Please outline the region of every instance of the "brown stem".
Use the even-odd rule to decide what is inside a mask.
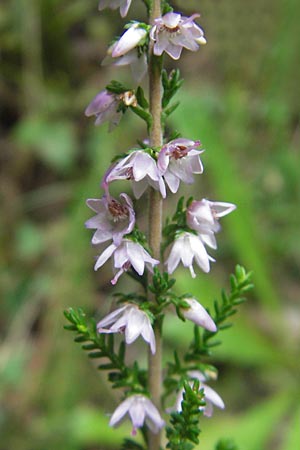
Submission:
[[[150,145],[154,147],[160,147],[162,144],[161,108],[162,93],[161,78],[162,62],[162,58],[153,55],[153,42],[150,42],[149,55],[149,86],[150,112],[152,116],[152,126],[150,132]],[[158,409],[161,409],[162,368],[161,364],[162,356],[161,333],[161,324],[156,321],[154,325],[154,330],[156,342],[156,352],[153,356],[150,351],[148,360],[149,368],[149,388],[151,399]],[[160,250],[162,226],[162,198],[159,192],[151,188],[149,200],[149,242],[155,258],[160,259]],[[150,15],[150,24],[154,24],[154,19],[161,16],[161,0],[153,0]],[[149,431],[149,450],[160,450],[161,434],[159,433],[155,434]],[[153,296],[149,296],[149,301],[154,301]]]

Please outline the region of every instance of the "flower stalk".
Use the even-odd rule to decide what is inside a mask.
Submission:
[[[161,147],[163,143],[163,134],[161,117],[162,113],[162,61],[163,57],[154,55],[153,51],[154,41],[151,40],[149,46],[149,96],[150,112],[152,119],[152,124],[149,135],[150,141],[150,145],[154,147]],[[154,331],[156,343],[156,351],[154,355],[148,350],[148,371],[149,389],[150,395],[155,406],[160,410],[161,405],[162,367],[162,337],[161,322],[157,320],[154,324]],[[149,194],[149,209],[148,213],[149,217],[149,243],[153,253],[154,258],[160,259],[160,253],[162,230],[162,198],[159,192],[151,188]],[[149,430],[148,437],[148,441],[149,450],[159,450],[161,439],[161,432],[155,433]],[[150,25],[153,25],[155,19],[161,16],[161,0],[153,0],[149,19]],[[155,301],[153,294],[149,293],[149,300]]]

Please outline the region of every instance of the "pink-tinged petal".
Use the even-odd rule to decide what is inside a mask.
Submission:
[[[157,165],[159,172],[163,175],[166,171],[168,167],[170,158],[168,154],[168,147],[164,145],[158,155]]]
[[[158,410],[154,405],[149,399],[145,398],[145,403],[146,403],[145,407],[146,415],[146,421],[147,425],[153,433],[157,433],[165,424],[164,420],[161,417]]]
[[[193,249],[192,249],[190,244],[191,236],[190,237],[187,233],[183,238],[183,247],[181,253],[181,259],[184,266],[184,267],[188,267],[191,266],[194,254]]]
[[[123,19],[127,14],[131,4],[131,0],[123,0],[123,2],[121,6],[120,7],[120,14]]]
[[[97,328],[102,328],[107,326],[114,322],[121,313],[127,308],[128,308],[128,305],[125,305],[115,310],[106,316],[101,320],[97,323]]]
[[[133,207],[133,203],[130,197],[125,193],[121,193],[120,196],[120,198],[124,200],[125,203],[127,203],[127,206],[132,209]]]
[[[170,254],[166,262],[169,275],[170,274],[174,272],[174,271],[177,267],[180,261],[181,257],[181,252],[184,251],[184,243],[183,243],[181,238],[178,238],[174,243],[171,250]]]
[[[105,211],[105,206],[104,208],[102,199],[87,199],[86,201],[86,205],[95,212],[98,213]]]
[[[88,229],[97,229],[103,227],[104,230],[108,231],[111,227],[108,221],[106,221],[102,214],[97,214],[97,215],[92,217],[85,222],[85,227]]]
[[[218,218],[223,217],[236,209],[236,205],[231,203],[221,202],[209,202],[211,207]]]
[[[178,190],[180,183],[180,179],[170,172],[166,172],[164,175],[165,180],[169,188],[172,193],[176,193]]]
[[[111,107],[111,105],[115,103],[115,99],[114,95],[109,93],[105,90],[106,91],[102,91],[96,95],[92,101],[88,106],[85,111],[85,116],[90,116],[104,112],[106,110]]]
[[[139,199],[144,193],[149,185],[146,178],[145,178],[138,182],[132,181],[132,187],[133,193],[136,199]]]
[[[175,45],[170,42],[169,42],[168,46],[165,50],[166,52],[172,59],[177,60],[180,58],[182,52],[182,48],[181,46]]]
[[[222,399],[216,391],[215,391],[210,387],[205,384],[204,384],[200,387],[203,387],[205,396],[206,399],[218,408],[223,409],[225,408],[225,405]]]
[[[94,234],[91,241],[92,245],[97,245],[105,242],[113,238],[113,233],[109,230],[105,231],[102,229],[100,230],[99,228]],[[117,245],[115,241],[114,244],[116,244]]]
[[[193,155],[191,154],[189,159],[188,159],[190,167],[190,170],[195,174],[202,174],[203,172],[203,166],[201,161],[198,155]]]
[[[166,27],[171,28],[175,28],[178,26],[181,19],[181,15],[173,12],[169,12],[162,17],[162,19]]]
[[[208,201],[204,199],[200,201],[193,201],[189,207],[188,208],[188,212],[196,218],[197,218],[199,222],[201,221],[205,221],[212,225],[214,224],[214,219],[211,208]]]
[[[183,315],[186,319],[190,320],[196,324],[212,332],[216,332],[217,328],[214,322],[203,306],[198,302],[194,299],[185,299],[185,300],[190,306],[190,308],[182,310]]]
[[[206,405],[205,406],[200,408],[202,411],[203,409],[203,415],[209,418],[212,417],[213,413],[213,406],[211,402],[210,401],[206,401]]]
[[[143,397],[141,396],[136,396],[134,403],[130,406],[129,413],[132,423],[134,429],[142,427],[144,423],[146,411],[143,402]]]
[[[156,41],[154,45],[153,51],[155,55],[160,56],[161,56],[164,51],[168,48],[169,42],[168,35],[165,33],[160,33],[157,37]]]
[[[123,241],[118,247],[114,255],[114,267],[117,268],[121,268],[125,265],[128,260],[128,255],[126,241]]]
[[[133,267],[138,274],[141,275],[144,273],[145,265],[145,261],[143,251],[143,249],[140,244],[128,241],[127,244],[127,251],[129,259]]]
[[[171,43],[175,46],[176,46],[180,48],[180,46],[185,48],[188,50],[192,51],[196,51],[199,49],[199,45],[197,43],[194,39],[190,37],[184,36],[184,34],[180,34],[182,35],[175,35],[175,36],[171,38]]]
[[[180,180],[184,182],[186,184],[191,184],[194,182],[193,171],[191,170],[190,169],[188,160],[185,158],[181,158],[183,159],[177,160],[177,161],[172,159],[170,162],[169,167],[169,171]]]
[[[128,315],[128,321],[125,332],[125,339],[127,344],[130,344],[136,340],[137,338],[141,333],[143,327],[144,321],[144,317],[145,313],[144,313],[137,308],[131,308]]]
[[[159,190],[162,196],[162,198],[166,198],[166,187],[164,181],[162,177],[159,177],[158,184],[159,182]]]
[[[144,39],[147,34],[146,29],[139,28],[139,24],[135,23],[124,33],[114,46],[112,53],[112,57],[114,58],[122,56],[137,46],[142,39]]]
[[[134,397],[132,396],[133,397],[129,397],[126,399],[117,407],[112,416],[109,423],[110,426],[114,426],[122,420],[125,415],[126,415],[134,401]]]
[[[200,14],[199,13],[195,13],[190,16],[188,17],[182,17],[182,25],[185,26],[190,25],[194,20],[195,19],[200,17]],[[192,23],[192,25],[196,25],[194,24]]]
[[[144,319],[144,325],[142,328],[142,333],[141,333],[144,340],[148,343],[149,343],[152,355],[153,354],[155,354],[156,350],[156,344],[154,332],[149,318],[145,316]]]
[[[158,180],[158,172],[156,164],[153,158],[149,155],[143,152],[138,151],[135,158],[133,168],[133,173],[134,179],[135,181],[139,181],[145,177],[145,176],[149,176],[150,178],[154,180]]]
[[[209,257],[209,256],[206,252],[204,245],[202,248],[201,246],[201,254],[200,252],[200,248],[199,250],[196,254],[195,252],[195,258],[197,265],[201,268],[203,272],[208,273],[210,270],[210,265],[209,261],[211,260],[214,261],[214,259]]]
[[[107,333],[119,333],[124,331],[125,328],[125,331],[128,324],[128,318],[130,311],[130,309],[126,309],[124,313],[111,325],[109,330],[106,330]]]
[[[202,234],[201,232],[200,237],[204,244],[208,245],[209,247],[213,249],[217,249],[217,243],[214,234],[212,233]]]
[[[94,267],[94,269],[95,271],[99,269],[112,255],[116,249],[117,247],[113,244],[110,245],[110,246],[105,249],[103,253],[99,256]]]

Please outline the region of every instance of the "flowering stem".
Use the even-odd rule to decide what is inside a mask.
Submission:
[[[152,125],[150,131],[150,145],[156,147],[162,146],[162,129],[161,120],[162,86],[161,82],[162,62],[162,57],[158,57],[153,54],[153,48],[154,42],[151,40],[149,51],[149,89],[150,111],[152,118]],[[162,361],[161,328],[161,324],[157,320],[154,324],[154,330],[156,342],[156,351],[154,355],[149,351],[148,363],[149,365],[149,388],[151,399],[158,409],[160,409],[161,396],[162,374],[161,359]],[[154,258],[160,259],[160,251],[162,228],[162,199],[159,192],[151,188],[149,196],[149,241],[153,254]],[[161,16],[161,0],[153,0],[149,18],[150,24],[154,24],[154,19]],[[149,440],[148,442],[149,450],[159,450],[161,439],[160,433],[155,434],[149,431]],[[154,301],[152,294],[150,299],[149,300]]]

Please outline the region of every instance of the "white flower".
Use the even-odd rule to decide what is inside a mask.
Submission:
[[[131,3],[132,0],[100,0],[98,8],[100,11],[106,8],[109,8],[113,10],[119,8],[120,8],[120,11],[121,17],[125,17],[127,14],[130,7]]]
[[[139,199],[149,185],[155,189],[160,191],[163,198],[166,198],[166,191],[164,182],[154,159],[148,154],[141,150],[137,150],[132,152],[109,169],[104,176],[101,186],[102,186],[106,191],[110,182],[117,180],[131,180],[133,192],[136,198]]]
[[[124,55],[136,47],[146,38],[147,32],[144,28],[141,28],[139,23],[135,22],[127,29],[117,42],[115,42],[111,48],[111,57],[116,58]]]
[[[192,298],[186,298],[183,300],[189,304],[189,308],[182,308],[181,311],[183,315],[186,319],[190,320],[196,324],[212,332],[216,332],[217,330],[216,324],[214,322],[206,310],[196,299]]]
[[[125,343],[130,344],[134,342],[140,334],[149,345],[153,355],[156,349],[154,332],[148,315],[133,304],[126,304],[109,314],[97,323],[97,329],[99,333],[110,333],[125,332]]]
[[[215,406],[221,409],[225,409],[225,404],[219,394],[206,384],[203,382],[207,380],[204,375],[199,371],[189,371],[188,376],[192,379],[198,379],[200,382],[199,390],[203,388],[204,394],[204,399],[207,404],[203,407],[198,408],[203,411],[204,416],[211,417],[213,413],[213,407]],[[178,394],[175,405],[175,410],[179,412],[182,410],[181,405],[183,398],[184,389],[181,389]],[[190,382],[191,387],[193,382]],[[170,408],[170,412],[173,408]]]
[[[140,394],[136,394],[138,395],[133,395],[125,399],[117,408],[114,412],[109,422],[110,426],[114,426],[120,422],[124,417],[128,413],[132,422],[133,427],[132,431],[132,435],[135,435],[137,428],[141,428],[146,421],[146,424],[153,433],[158,433],[159,429],[163,427],[165,423],[161,417],[159,412],[150,400],[150,399]]]
[[[164,51],[172,58],[176,60],[179,59],[183,48],[193,51],[198,50],[199,45],[207,43],[206,42],[203,31],[197,24],[193,22],[194,18],[199,17],[199,14],[195,14],[190,17],[185,17],[173,12],[169,12],[160,18],[155,19],[155,24],[151,30],[150,36],[154,41],[154,55],[161,55]]]
[[[114,267],[119,270],[111,281],[112,284],[116,284],[120,276],[132,266],[140,276],[144,274],[145,266],[151,271],[154,265],[159,264],[159,261],[151,257],[147,251],[140,244],[128,239],[123,239],[120,245],[112,244],[104,250],[102,254],[98,258],[94,267],[96,271],[114,254]]]
[[[180,261],[182,262],[184,267],[188,267],[193,278],[197,277],[193,268],[193,263],[194,257],[197,264],[203,271],[207,273],[210,269],[210,265],[209,261],[215,261],[207,253],[201,238],[191,233],[187,232],[183,232],[175,240],[168,258],[166,262],[167,270],[169,274],[173,273]]]

